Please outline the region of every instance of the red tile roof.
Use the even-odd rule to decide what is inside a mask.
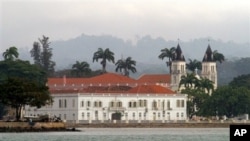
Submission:
[[[144,75],[137,80],[118,74],[114,73],[106,73],[101,75],[90,78],[49,78],[48,80],[48,84],[50,88],[50,92],[54,94],[59,93],[75,93],[79,92],[84,93],[88,93],[92,92],[97,93],[103,92],[102,93],[153,93],[171,94],[176,93],[171,90],[167,88],[161,86],[155,85],[158,83],[170,83],[170,75],[162,74],[150,74]]]
[[[152,84],[161,83],[168,83],[170,84],[171,79],[171,75],[167,74],[144,74],[146,75],[142,75],[137,81],[139,83],[148,83]]]
[[[128,93],[147,93],[151,94],[149,93],[165,94],[174,94],[175,92],[167,88],[157,85],[140,85],[138,86],[133,88],[128,91]]]

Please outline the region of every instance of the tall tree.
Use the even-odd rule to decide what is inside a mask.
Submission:
[[[136,61],[132,60],[132,58],[130,57],[126,58],[125,60],[123,59],[118,60],[115,65],[117,66],[116,69],[116,73],[119,69],[121,73],[123,71],[124,71],[124,75],[127,76],[129,76],[129,71],[132,71],[134,74],[136,71],[136,67],[135,69]]]
[[[193,60],[189,59],[189,63],[187,65],[186,63],[186,68],[194,73],[196,69],[201,70],[202,68],[202,63],[199,61],[195,59]]]
[[[30,50],[31,56],[32,58],[33,56],[34,62],[35,64],[39,66],[41,66],[41,47],[39,43],[40,42],[34,42],[33,45],[33,47],[31,51]]]
[[[163,60],[164,58],[168,58],[168,61],[166,63],[169,68],[169,72],[171,73],[171,71],[172,59],[176,49],[175,47],[171,47],[170,49],[166,48],[165,48],[161,50],[161,54],[158,56],[158,58]]]
[[[43,35],[42,39],[38,38],[39,42],[34,42],[32,50],[30,51],[31,55],[34,59],[35,64],[42,67],[47,74],[47,75],[51,76],[54,72],[54,70],[55,62],[51,60],[53,55],[52,52],[52,48],[49,47],[50,43],[49,41],[49,37],[47,37]]]
[[[29,105],[38,107],[38,108],[50,102],[51,102],[52,99],[49,93],[48,88],[46,85],[47,81],[46,73],[40,69],[37,65],[33,65],[28,62],[28,61],[17,60],[15,61],[0,61],[0,96],[0,103],[4,104],[6,106],[10,106],[16,109],[16,117],[18,121],[20,118],[21,109],[22,109],[24,105]]]
[[[202,91],[199,89],[187,88],[183,90],[182,89],[181,93],[186,94],[188,95],[187,106],[187,111],[189,118],[191,118],[195,115],[201,115],[200,113],[202,109],[201,109],[208,98],[210,96],[208,95],[203,91]]]
[[[13,46],[8,49],[6,49],[6,50],[3,54],[4,59],[6,60],[10,60],[13,61],[16,57],[17,59],[19,55],[18,50],[15,46]]]
[[[92,72],[91,71],[90,67],[89,69],[89,64],[88,63],[83,61],[83,62],[76,61],[76,63],[72,65],[72,70],[73,68],[72,73],[76,74],[77,77],[81,77],[85,75],[84,74]]]
[[[213,91],[214,89],[214,85],[213,81],[212,81],[207,78],[205,78],[201,77],[197,82],[195,85],[195,88],[201,89],[201,90],[210,94],[211,90]]]
[[[104,50],[102,48],[98,48],[98,51],[95,52],[93,56],[93,62],[96,61],[98,62],[99,59],[102,59],[101,63],[103,72],[106,72],[106,67],[107,61],[111,61],[113,63],[115,62],[114,57],[114,53],[107,48]]]
[[[183,84],[185,88],[193,88],[196,84],[198,80],[195,76],[194,73],[187,73],[186,77],[185,75],[182,76],[180,81],[179,86],[180,88]]]
[[[225,58],[223,54],[218,52],[219,51],[215,50],[213,52],[214,61],[217,61],[221,63],[226,60],[225,59]]]

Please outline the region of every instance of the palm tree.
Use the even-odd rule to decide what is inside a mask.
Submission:
[[[214,85],[213,84],[215,83],[207,78],[200,77],[202,78],[198,81],[196,82],[199,82],[195,84],[195,88],[203,90],[205,93],[207,90],[207,94],[208,92],[209,94],[211,89],[213,92],[214,88]]]
[[[101,63],[103,72],[106,72],[106,65],[107,61],[112,61],[113,64],[114,62],[114,53],[109,50],[109,48],[106,48],[104,51],[102,48],[98,48],[98,51],[95,52],[93,56],[93,62],[96,61],[98,62],[98,59],[102,59]]]
[[[158,58],[163,60],[165,57],[169,59],[168,60],[166,63],[169,68],[169,72],[171,73],[171,71],[172,59],[176,49],[175,47],[171,47],[170,49],[166,48],[161,50],[161,54],[158,56]]]
[[[11,60],[12,61],[16,58],[18,58],[19,54],[17,48],[14,46],[13,46],[8,49],[6,49],[6,50],[3,54],[4,59],[7,60]]]
[[[73,73],[76,73],[77,78],[78,77],[82,77],[84,73],[88,73],[92,70],[89,68],[89,64],[88,63],[83,61],[83,62],[76,61],[76,63],[72,65]]]
[[[214,51],[213,52],[214,61],[217,61],[221,63],[224,61],[225,61],[225,59],[224,55],[220,53],[216,50]]]
[[[181,76],[181,79],[179,84],[179,88],[182,86],[180,85],[184,85],[185,88],[191,88],[196,85],[196,84],[198,80],[195,76],[194,73],[187,73],[186,77],[185,75]]]
[[[196,69],[201,70],[202,68],[202,63],[199,61],[195,59],[193,60],[189,59],[189,63],[187,65],[186,63],[186,68],[194,73]]]
[[[136,65],[136,61],[132,60],[131,56],[130,58],[129,56],[128,58],[124,60],[125,59],[121,59],[117,61],[115,65],[117,66],[116,69],[116,73],[119,69],[121,73],[123,69],[124,70],[124,74],[125,76],[129,76],[129,70],[133,72],[134,73],[136,72],[136,68],[134,66]]]

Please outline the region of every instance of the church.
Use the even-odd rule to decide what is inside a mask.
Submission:
[[[187,74],[185,58],[182,52],[180,45],[178,43],[173,59],[172,57],[171,74],[145,74],[137,79],[130,78],[116,73],[106,73],[90,78],[48,78],[48,84],[49,90],[53,99],[53,104],[44,106],[44,107],[38,109],[34,107],[25,106],[25,116],[37,116],[47,114],[52,117],[59,117],[66,122],[85,123],[121,122],[128,123],[161,122],[159,123],[178,121],[183,121],[187,120],[187,95],[179,93],[179,83],[182,76]],[[216,89],[217,83],[216,61],[214,63],[212,51],[209,44],[202,61],[202,70],[200,76],[205,77],[214,82],[214,86]]]

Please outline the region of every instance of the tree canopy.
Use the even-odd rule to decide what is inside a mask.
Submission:
[[[171,47],[170,49],[166,48],[162,49],[161,52],[161,53],[158,57],[158,58],[163,60],[164,58],[168,58],[168,61],[166,63],[169,68],[169,72],[171,73],[172,59],[174,54],[176,50],[176,47]]]
[[[49,41],[49,37],[43,36],[43,38],[42,39],[38,38],[39,42],[34,42],[32,50],[30,51],[31,55],[32,58],[33,56],[34,62],[34,63],[40,67],[46,72],[48,76],[51,76],[54,72],[55,71],[54,68],[56,64],[52,59],[53,54],[52,52],[52,48],[49,47],[50,43]]]
[[[127,57],[125,60],[123,59],[118,60],[115,65],[117,66],[116,69],[116,73],[119,69],[120,70],[120,72],[124,71],[124,75],[127,76],[129,76],[129,71],[132,71],[134,74],[136,71],[136,67],[135,69],[136,61],[132,60],[132,59],[131,57]]]
[[[14,61],[4,60],[6,61],[0,61],[0,103],[1,103],[7,106],[10,106],[16,109],[16,119],[19,120],[20,118],[21,109],[26,105],[29,105],[38,107],[38,108],[51,102],[52,102],[52,99],[49,93],[48,87],[46,86],[47,80],[46,73],[37,66],[35,65],[30,64],[29,61],[16,60]]]
[[[93,62],[96,61],[98,62],[99,59],[102,59],[101,63],[103,72],[106,72],[106,67],[107,61],[111,61],[113,63],[115,62],[114,53],[107,48],[104,50],[102,48],[98,48],[98,51],[95,52],[93,56]]]
[[[7,60],[11,60],[12,61],[16,58],[18,58],[19,54],[16,47],[14,46],[13,46],[8,49],[6,49],[6,50],[3,54],[4,59]]]

